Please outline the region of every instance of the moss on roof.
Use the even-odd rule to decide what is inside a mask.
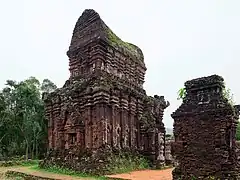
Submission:
[[[133,60],[139,60],[144,61],[144,57],[142,52],[140,48],[135,45],[132,44],[124,41],[122,40],[104,23],[104,30],[106,33],[109,44],[120,51],[121,51],[122,48],[128,55],[133,56]]]
[[[91,36],[96,38],[100,38],[108,42],[110,46],[111,46],[120,52],[131,57],[133,61],[139,61],[143,63],[144,63],[144,57],[142,52],[140,48],[130,43],[122,41],[104,22],[101,18],[97,12],[92,9],[86,9],[79,18],[76,24],[74,29],[70,47],[69,46],[69,50],[74,50],[74,48],[78,48],[80,44],[88,43],[81,40],[82,36]],[[85,28],[89,27],[87,26],[94,27],[90,32]]]

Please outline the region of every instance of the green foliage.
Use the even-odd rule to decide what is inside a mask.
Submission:
[[[15,166],[29,166],[38,165],[39,161],[37,160],[26,160],[28,161],[22,160],[14,160],[10,161],[0,161],[0,167],[4,167]]]
[[[231,92],[230,88],[223,88],[223,95],[228,101],[231,105],[234,105],[235,104],[234,100],[233,95]],[[180,90],[179,88],[178,94],[178,98],[177,98],[178,100],[182,99],[183,100],[186,96],[186,90],[185,88],[181,88]]]
[[[18,82],[11,80],[7,80],[6,85],[0,92],[0,148],[0,160],[3,159],[10,158],[14,156],[21,156],[25,154],[25,158],[28,159],[30,156],[32,159],[37,158],[45,151],[45,145],[47,134],[47,123],[44,117],[44,105],[42,99],[41,94],[46,91],[50,91],[54,90],[55,86],[49,80],[45,80],[42,84],[34,77],[31,77],[23,81]]]
[[[231,105],[234,105],[235,104],[233,96],[233,94],[232,94],[230,89],[228,88],[224,88],[223,91],[223,95],[228,101]]]
[[[8,177],[4,177],[4,180],[23,180],[26,178],[16,175],[8,175]]]
[[[178,99],[177,97],[178,100],[183,99],[186,97],[186,89],[185,88],[181,88],[178,92]]]
[[[108,175],[112,174],[125,173],[130,172],[134,170],[138,170],[145,169],[149,168],[150,164],[147,159],[137,153],[133,153],[128,151],[120,151],[116,150],[113,152],[112,150],[104,149],[100,150],[100,152],[98,148],[98,152],[93,154],[89,151],[82,152],[78,153],[80,154],[77,161],[73,161],[70,165],[69,162],[63,161],[64,157],[53,160],[49,163],[44,162],[39,164],[39,167],[46,170],[58,170],[65,173],[65,169],[67,171],[71,170],[71,172],[77,171],[83,173],[83,171],[86,175],[97,176]]]
[[[41,91],[48,93],[50,93],[57,89],[57,87],[53,82],[48,79],[44,79],[41,86]]]
[[[138,49],[139,49],[138,47],[130,43],[125,42],[120,39],[116,34],[114,34],[112,30],[107,27],[105,29],[107,33],[108,38],[110,45],[112,45],[114,47],[121,47],[127,50],[132,54],[138,58],[142,58],[143,57],[139,57],[143,54],[139,53]]]
[[[34,166],[30,169],[36,170],[42,172],[49,172],[58,174],[69,175],[75,177],[82,177],[94,179],[104,180],[108,178],[101,176],[99,177],[87,175],[87,174],[75,171],[67,168],[63,168],[55,165],[56,166],[51,166],[45,169],[41,168],[38,166]]]
[[[234,101],[233,94],[232,94],[230,89],[228,88],[224,88],[223,91],[223,95],[233,107],[235,103]],[[186,92],[185,88],[181,88],[178,92],[178,99],[184,99],[186,96]],[[239,121],[237,128],[236,136],[238,141],[240,141],[240,123]]]
[[[132,172],[130,171],[145,169],[149,168],[149,162],[143,157],[136,155],[124,153],[120,154],[115,156],[111,158],[108,168],[109,175],[110,174],[114,174]]]
[[[226,88],[226,83],[224,83],[223,94],[223,95],[233,107],[235,103],[234,101],[233,94],[231,92],[230,88]]]

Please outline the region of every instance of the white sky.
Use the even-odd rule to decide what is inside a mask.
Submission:
[[[59,86],[62,86],[69,76],[68,69],[68,59],[66,55],[70,42],[74,26],[78,18],[84,10],[88,8],[95,9],[100,15],[107,25],[119,36],[124,40],[135,44],[141,48],[145,56],[145,62],[148,69],[146,75],[146,82],[144,86],[149,95],[164,95],[166,99],[170,101],[171,105],[166,111],[164,118],[164,122],[166,126],[171,128],[173,121],[170,115],[181,104],[177,99],[177,92],[183,85],[185,81],[193,78],[215,74],[223,75],[227,85],[232,91],[236,102],[240,103],[240,79],[239,75],[240,55],[240,0],[170,0],[123,0],[119,1],[105,0],[0,0],[0,20],[1,24],[0,33],[0,88],[4,87],[4,84],[7,79],[11,79],[20,81],[30,76],[34,76],[41,80],[45,78],[49,78]]]

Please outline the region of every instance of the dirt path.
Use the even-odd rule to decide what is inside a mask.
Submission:
[[[0,167],[0,178],[1,180],[4,179],[5,175],[4,175],[8,169],[9,170],[10,170],[14,167]]]
[[[124,174],[112,175],[111,175],[107,177],[121,178],[135,180],[172,180],[172,170],[174,169],[166,169],[164,170],[150,170],[136,171],[129,173]]]
[[[29,167],[0,167],[0,179],[4,179],[4,172],[5,174],[7,170],[10,170],[18,172],[24,173],[35,176],[46,178],[51,178],[59,180],[95,180],[95,178],[85,178],[75,177],[67,175],[58,174],[49,172],[36,170],[32,169]]]
[[[106,177],[119,178],[131,180],[172,180],[172,169],[166,169],[164,170],[148,170],[136,171],[129,173],[120,174],[114,175],[110,175]],[[29,174],[34,176],[45,177],[51,178],[59,180],[93,180],[96,178],[85,178],[75,177],[67,175],[58,174],[44,171],[35,170],[30,167],[0,167],[0,179],[4,179],[4,174],[7,170],[11,170],[15,171]]]

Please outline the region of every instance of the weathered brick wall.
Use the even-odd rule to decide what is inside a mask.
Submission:
[[[165,159],[166,165],[173,165],[174,160],[172,154],[172,145],[174,141],[172,138],[166,138],[165,141],[166,142],[165,145]]]
[[[239,141],[235,144],[237,144],[237,151],[236,149],[237,155],[238,165],[240,168],[240,141]]]
[[[206,179],[212,177],[223,179],[239,179],[236,154],[236,128],[237,122],[236,113],[234,108],[223,95],[224,82],[222,77],[215,75],[206,77],[191,80],[186,82],[185,86],[187,94],[182,104],[172,115],[174,119],[174,132],[175,140],[173,150],[173,154],[177,161],[177,165],[173,172],[173,180],[177,179],[188,180],[194,177],[198,179]]]

